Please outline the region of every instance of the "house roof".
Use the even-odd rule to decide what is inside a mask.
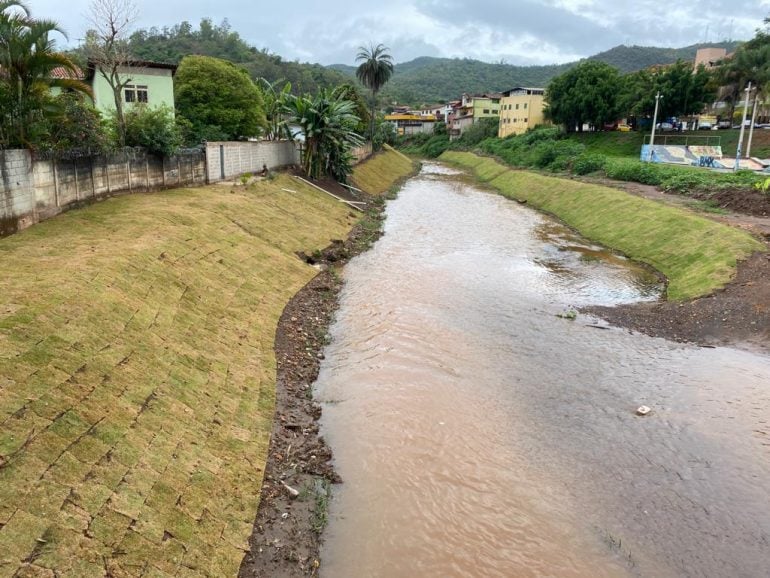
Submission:
[[[132,68],[150,68],[171,70],[172,76],[174,75],[178,67],[178,65],[170,63],[157,62],[146,60],[135,59],[126,63],[127,67]],[[91,60],[89,60],[87,70],[87,78],[91,78],[94,74],[97,65]]]
[[[81,68],[76,66],[74,70],[71,70],[65,67],[61,66],[55,68],[51,70],[50,77],[57,79],[66,79],[81,80],[85,79],[85,75]]]
[[[509,96],[514,92],[522,91],[526,91],[530,93],[537,91],[544,94],[545,88],[539,87],[515,87],[503,92],[501,96],[505,97]]]

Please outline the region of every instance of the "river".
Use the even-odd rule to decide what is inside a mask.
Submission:
[[[724,348],[710,349],[674,343],[605,326],[601,321],[581,314],[571,320],[573,309],[588,304],[612,304],[657,298],[661,289],[655,277],[641,267],[597,247],[546,216],[477,187],[461,174],[437,163],[427,163],[388,206],[385,234],[370,250],[347,265],[341,303],[314,392],[323,407],[322,432],[335,454],[335,466],[345,483],[334,488],[322,553],[322,575],[327,577],[496,576],[767,576],[770,568],[770,357]],[[643,403],[653,409],[643,418],[634,412]]]

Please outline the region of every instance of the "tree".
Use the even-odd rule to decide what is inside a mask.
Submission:
[[[622,78],[622,85],[619,98],[619,112],[626,115],[643,116],[653,116],[656,95],[659,91],[662,96],[659,105],[659,117],[664,118],[695,114],[700,113],[708,103],[712,101],[716,93],[712,75],[702,66],[694,71],[692,63],[679,60],[674,64],[654,70],[644,70],[626,75]]]
[[[128,34],[138,15],[138,10],[132,0],[93,0],[89,9],[89,19],[94,28],[87,32],[85,46],[87,56],[96,68],[95,74],[101,74],[112,90],[116,113],[118,142],[121,146],[125,145],[126,133],[125,115],[123,105],[123,89],[133,81],[125,71],[132,62],[128,41]]]
[[[355,60],[361,63],[356,70],[356,75],[360,82],[371,91],[370,135],[370,139],[373,140],[374,134],[374,124],[376,104],[376,97],[381,88],[387,83],[393,73],[394,67],[391,56],[387,51],[390,49],[379,43],[376,47],[372,45],[368,48],[361,46]]]
[[[232,63],[216,58],[201,56],[188,56],[182,60],[175,77],[175,100],[178,113],[191,123],[193,136],[199,140],[232,140],[259,136],[267,127],[262,93],[251,80],[247,72]]]
[[[574,68],[552,80],[547,89],[545,99],[547,104],[546,113],[554,122],[565,125],[567,132],[582,131],[584,123],[588,123],[601,128],[603,124],[617,120],[618,95],[621,84],[620,77],[617,69],[605,63],[590,60],[581,62]]]
[[[743,98],[743,92],[750,81],[757,89],[759,94],[767,95],[770,91],[770,33],[762,29],[758,29],[754,38],[741,45],[730,59],[726,59],[718,69],[717,74],[726,91],[724,95],[731,103],[731,121],[734,114],[735,104]]]
[[[292,122],[298,125],[304,140],[302,159],[302,167],[308,177],[313,178],[329,175],[341,182],[345,182],[352,169],[352,158],[349,151],[351,147],[360,146],[364,139],[354,131],[359,120],[355,113],[355,104],[346,98],[340,89],[323,89],[315,96],[288,96],[287,109],[290,113]]]
[[[279,89],[278,86],[281,81],[270,82],[264,78],[259,78],[259,84],[261,89],[266,120],[266,126],[265,137],[269,140],[274,140],[287,139],[291,138],[291,133],[286,120],[287,113],[286,109],[286,105],[288,97],[291,93],[291,84],[287,82],[283,82],[283,87]]]
[[[55,50],[55,44],[51,37],[51,33],[58,33],[66,37],[55,21],[33,19],[18,2],[6,1],[0,4],[0,99],[4,101],[3,138],[7,145],[28,146],[34,144],[29,138],[29,133],[43,124],[47,118],[58,112],[51,98],[50,89],[54,87],[86,93],[90,93],[90,88],[78,79],[79,69],[67,56]],[[64,74],[53,74],[56,69]]]

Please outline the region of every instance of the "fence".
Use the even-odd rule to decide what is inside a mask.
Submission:
[[[2,179],[2,194],[0,198],[0,236],[7,235],[81,204],[118,193],[148,191],[169,187],[204,184],[206,179],[205,156],[201,149],[166,158],[150,155],[141,150],[130,149],[110,156],[91,156],[66,160],[48,159],[34,159],[28,150],[10,150],[0,151],[0,175]]]
[[[269,169],[296,164],[300,164],[299,151],[294,142],[288,141],[261,141],[257,142],[210,142],[206,144],[207,173],[207,181],[211,183],[233,178],[246,173],[259,173],[265,166]]]

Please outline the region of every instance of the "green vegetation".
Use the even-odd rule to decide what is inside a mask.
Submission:
[[[289,82],[295,94],[316,93],[319,89],[334,87],[350,81],[349,77],[339,72],[320,65],[287,61],[265,49],[260,50],[246,43],[231,27],[227,20],[218,25],[213,24],[209,18],[202,18],[198,29],[186,21],[171,27],[145,29],[136,31],[130,36],[130,52],[140,59],[179,64],[185,56],[196,55],[213,57],[229,61],[246,70],[253,80],[264,78],[271,83],[277,82]]]
[[[668,278],[667,297],[672,300],[684,300],[708,294],[723,286],[734,276],[737,262],[757,251],[765,251],[765,246],[743,231],[702,218],[683,210],[631,195],[611,188],[565,180],[522,171],[511,170],[492,159],[465,152],[446,151],[440,159],[472,170],[478,178],[508,197],[526,201],[532,206],[555,215],[587,237],[619,251],[636,260],[650,264]]]
[[[365,162],[358,165],[354,168],[351,179],[355,186],[373,195],[382,195],[388,192],[395,181],[406,177],[415,171],[415,163],[409,158],[385,144],[383,151],[376,154]]]
[[[173,82],[177,112],[191,123],[191,133],[190,138],[192,142],[227,140],[237,140],[241,138],[257,136],[267,128],[262,93],[252,81],[244,70],[227,61],[205,56],[189,56],[182,59]]]
[[[309,95],[301,96],[287,95],[286,109],[291,121],[299,127],[304,138],[302,153],[302,167],[308,177],[313,178],[329,175],[341,182],[345,183],[353,168],[353,159],[349,148],[363,144],[363,138],[355,132],[360,120],[355,114],[355,103],[347,99],[345,87],[333,90],[323,89],[315,96]]]
[[[295,251],[310,252],[347,233],[354,221],[345,205],[284,175],[274,180],[232,190],[214,187],[118,197],[55,218],[0,241],[2,269],[14,273],[3,277],[0,324],[0,574],[93,576],[142,574],[235,576],[247,546],[257,506],[274,410],[275,364],[273,343],[277,322],[287,300],[316,273],[296,257]]]
[[[559,65],[537,66],[516,66],[503,63],[490,63],[469,59],[421,57],[411,61],[397,64],[394,68],[394,75],[382,94],[384,101],[416,105],[442,102],[459,97],[463,92],[474,93],[506,90],[518,86],[545,87],[551,79],[567,71],[579,63],[575,62]],[[654,65],[671,64],[679,60],[692,60],[698,48],[716,46],[725,47],[732,52],[738,43],[719,43],[699,44],[677,49],[633,46],[619,46],[589,58],[589,60],[603,62],[615,67],[622,73],[634,72]],[[355,67],[343,65],[332,65],[334,69],[353,77],[355,73]]]
[[[54,77],[52,70],[59,68],[74,74],[78,67],[66,56],[56,51],[56,47],[51,35],[55,33],[65,35],[56,22],[32,18],[22,3],[11,0],[0,0],[0,123],[0,147],[39,147],[42,143],[50,142],[50,125],[56,123],[65,116],[66,103],[51,97],[50,88],[66,89],[85,94],[90,93],[90,88],[81,81]]]
[[[159,107],[134,106],[126,112],[124,116],[126,132],[125,139],[128,146],[142,147],[152,154],[170,156],[181,146],[183,139],[181,127],[175,120],[172,109],[164,105]]]
[[[565,126],[567,132],[581,131],[584,122],[599,127],[616,119],[618,114],[617,96],[622,83],[617,69],[604,63],[595,61],[584,61],[567,72],[552,79],[546,92],[546,115],[556,123]]]
[[[376,46],[360,47],[356,59],[360,64],[356,70],[356,76],[363,86],[371,90],[371,104],[369,137],[373,142],[376,111],[377,95],[390,78],[394,68],[391,55],[387,52],[388,48],[381,44]]]

